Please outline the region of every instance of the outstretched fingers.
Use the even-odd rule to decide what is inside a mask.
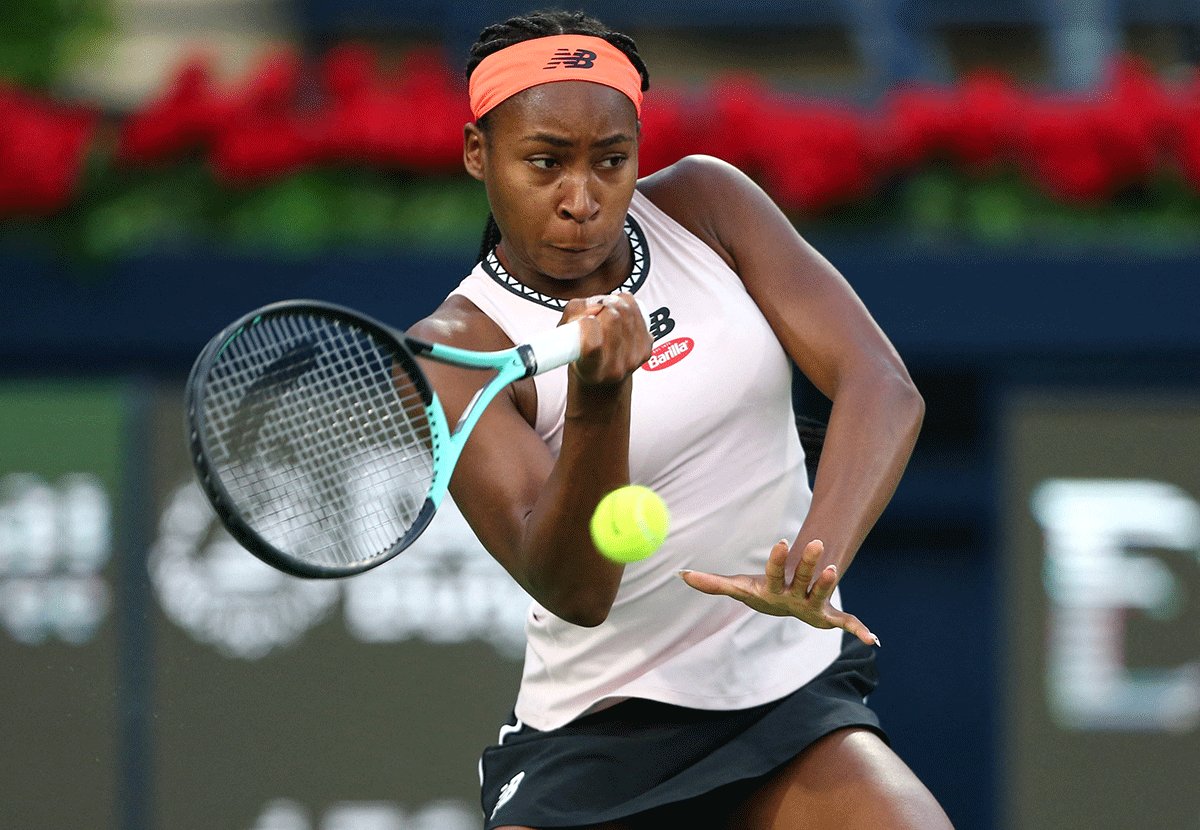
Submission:
[[[877,647],[881,645],[879,638],[869,630],[870,629],[854,615],[831,609],[826,616],[835,627],[845,630],[867,645],[873,645]]]
[[[780,540],[773,547],[769,555],[765,571],[765,590],[772,594],[783,595],[786,582],[786,566],[790,548],[787,540]]]
[[[752,593],[749,577],[745,575],[729,576],[689,570],[683,570],[678,573],[682,580],[691,587],[703,593],[720,596],[727,596],[743,600]]]
[[[819,540],[813,540],[807,544],[803,550],[792,580],[789,593],[796,599],[804,599],[810,597],[810,589],[813,585],[817,567],[820,559],[824,552],[823,542]],[[836,583],[836,568],[835,570],[835,585]]]
[[[852,634],[868,645],[879,645],[879,640],[857,617],[834,607],[830,600],[840,578],[838,566],[831,564],[817,572],[825,549],[820,539],[809,542],[803,550],[790,583],[786,577],[790,548],[787,540],[781,540],[774,545],[769,554],[764,573],[756,576],[747,574],[723,575],[687,570],[679,572],[680,577],[692,588],[706,594],[731,597],[762,613],[778,616],[793,616],[818,628],[840,628]]]

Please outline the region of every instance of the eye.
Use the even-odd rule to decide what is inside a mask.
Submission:
[[[558,166],[558,162],[556,159],[547,157],[538,157],[529,159],[529,163],[535,167],[542,170],[549,170]]]
[[[627,161],[627,157],[619,155],[603,158],[599,164],[600,167],[606,169],[616,169],[622,166]]]

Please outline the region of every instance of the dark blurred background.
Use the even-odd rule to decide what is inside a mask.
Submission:
[[[524,3],[367,0],[12,0],[0,15],[0,539],[0,824],[7,828],[303,830],[455,830],[480,826],[475,761],[510,709],[519,675],[525,598],[482,551],[452,506],[410,552],[373,573],[338,583],[305,583],[270,572],[219,531],[192,480],[182,437],[182,385],[206,338],[243,312],[272,300],[305,296],[341,302],[402,328],[430,311],[472,265],[487,208],[481,187],[460,171],[464,54],[483,25],[532,8]],[[905,358],[929,405],[925,429],[905,479],[843,585],[847,604],[881,635],[884,684],[873,699],[898,749],[944,804],[959,830],[1200,827],[1200,346],[1200,4],[1178,0],[814,0],[686,3],[614,0],[583,7],[636,39],[651,71],[640,169],[646,174],[693,152],[716,154],[747,169],[856,288]],[[799,409],[820,418],[829,405],[798,378]]]

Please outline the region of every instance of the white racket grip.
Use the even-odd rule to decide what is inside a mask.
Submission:
[[[572,321],[531,339],[527,344],[532,353],[536,368],[531,374],[539,374],[572,362],[581,355],[581,327],[579,321]],[[639,309],[648,330],[652,329],[648,313],[639,305]]]
[[[539,374],[572,362],[581,355],[581,327],[579,321],[572,321],[531,339],[527,344],[532,352],[536,367],[534,374]]]

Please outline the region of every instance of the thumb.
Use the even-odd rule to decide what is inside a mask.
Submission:
[[[680,570],[679,575],[685,583],[694,589],[709,595],[734,596],[740,593],[734,581],[731,577],[702,572],[687,570]]]

